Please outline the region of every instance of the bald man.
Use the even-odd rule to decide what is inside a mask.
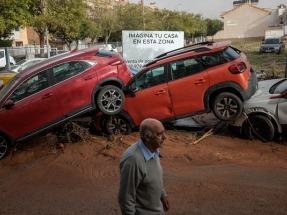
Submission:
[[[169,203],[167,199],[167,195],[163,187],[163,181],[162,177],[163,173],[160,161],[160,156],[158,148],[161,147],[166,138],[164,126],[161,122],[155,119],[149,118],[142,121],[139,130],[140,136],[140,140],[128,148],[123,154],[120,160],[120,185],[118,199],[120,205],[121,211],[123,215],[161,215],[166,213],[164,212],[169,210]]]

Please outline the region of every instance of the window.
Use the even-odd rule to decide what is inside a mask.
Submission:
[[[144,73],[136,80],[135,84],[138,89],[143,89],[157,85],[165,82],[165,67],[163,66],[158,66],[160,67],[153,68],[149,70]]]
[[[21,84],[11,95],[9,99],[13,100],[15,102],[19,101],[27,97],[37,93],[46,88],[49,86],[47,76],[46,71],[44,71],[40,73],[31,77]]]
[[[205,68],[209,68],[226,63],[234,59],[234,56],[233,56],[225,50],[225,51],[218,52],[211,54],[207,55],[203,55],[198,58],[200,62],[201,62],[204,67]],[[238,57],[238,55],[234,50],[234,55],[235,53]]]
[[[58,83],[75,76],[84,71],[91,66],[91,65],[85,62],[77,61],[71,61],[57,66],[52,68],[52,72],[56,83]]]
[[[173,80],[174,80],[198,73],[202,71],[203,70],[201,66],[195,58],[189,58],[184,60],[176,61],[171,63],[172,74]]]
[[[227,20],[226,24],[228,25],[226,26],[236,26],[237,24],[237,20]]]
[[[16,47],[23,46],[23,42],[16,42]]]
[[[0,58],[3,58],[4,56],[4,51],[0,51]]]

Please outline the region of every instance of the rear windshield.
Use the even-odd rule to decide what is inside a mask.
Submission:
[[[204,68],[208,68],[212,67],[226,63],[230,62],[240,57],[240,52],[238,49],[231,47],[227,47],[227,48],[218,52],[205,54],[203,55],[198,56],[197,59],[202,64]]]
[[[230,46],[223,51],[223,55],[228,59],[230,60],[234,60],[240,57],[240,55],[241,51],[233,47]]]

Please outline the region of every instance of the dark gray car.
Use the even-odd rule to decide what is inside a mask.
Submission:
[[[263,42],[261,43],[263,44],[261,44],[259,52],[261,53],[274,52],[278,54],[279,54],[285,49],[285,45],[281,39],[282,38],[268,38]]]

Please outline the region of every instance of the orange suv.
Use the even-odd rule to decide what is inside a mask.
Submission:
[[[221,42],[205,42],[181,48],[164,53],[158,56],[151,62],[145,65],[129,82],[126,86],[124,91],[125,95],[125,105],[122,111],[118,114],[110,116],[101,114],[97,114],[95,118],[96,127],[110,134],[122,133],[126,134],[139,125],[143,119],[150,117],[155,118],[163,122],[170,121],[212,111],[217,118],[223,121],[228,121],[236,119],[243,111],[242,102],[250,98],[256,91],[258,84],[256,75],[247,59],[246,55],[239,50],[231,46],[231,41],[223,41]]]

